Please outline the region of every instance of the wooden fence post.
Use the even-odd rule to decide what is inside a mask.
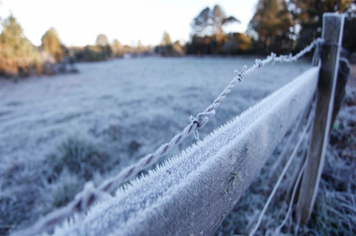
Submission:
[[[318,189],[325,158],[326,149],[328,144],[330,127],[331,125],[333,107],[339,62],[340,46],[341,48],[344,20],[344,16],[337,13],[327,13],[323,15],[323,30],[322,35],[324,42],[321,55],[321,67],[319,77],[317,92],[316,110],[311,137],[309,156],[307,160],[307,166],[304,173],[299,196],[296,213],[298,223],[299,222],[307,222],[313,209]]]

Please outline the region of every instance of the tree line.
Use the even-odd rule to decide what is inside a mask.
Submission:
[[[0,35],[0,76],[4,77],[13,78],[23,77],[35,75],[51,75],[59,73],[66,73],[77,72],[76,68],[72,65],[76,62],[88,62],[108,60],[109,58],[120,57],[127,53],[136,54],[153,51],[153,48],[143,46],[139,40],[137,47],[123,45],[116,39],[110,44],[107,37],[103,34],[99,34],[94,45],[88,45],[84,47],[67,47],[61,42],[57,31],[53,27],[45,32],[41,39],[41,45],[38,47],[34,46],[25,36],[22,28],[12,14],[2,21],[2,31]]]
[[[321,36],[322,18],[323,13],[328,12],[334,12],[347,13],[344,32],[343,45],[350,53],[356,51],[356,9],[355,0],[259,0],[254,14],[248,25],[248,30],[244,33],[225,33],[223,29],[224,25],[234,23],[239,23],[239,20],[231,16],[227,16],[221,7],[217,5],[212,8],[204,8],[193,20],[191,24],[192,32],[190,41],[187,45],[187,54],[223,54],[227,55],[234,54],[266,54],[271,52],[282,53],[288,53],[300,50],[317,38]]]
[[[136,46],[122,45],[116,38],[110,43],[107,37],[103,34],[99,34],[94,45],[88,45],[84,47],[67,47],[61,42],[57,32],[54,28],[49,29],[41,38],[41,46],[36,47],[26,38],[21,27],[12,14],[1,22],[3,29],[0,35],[0,76],[10,77],[15,75],[24,76],[39,74],[51,74],[71,72],[77,72],[73,66],[73,62],[85,62],[100,61],[115,57],[155,55],[168,56],[199,55],[229,55],[252,54],[267,54],[273,51],[279,54],[299,51],[315,39],[321,36],[322,16],[325,12],[338,12],[347,14],[343,42],[343,47],[350,52],[356,52],[356,7],[355,0],[259,0],[254,14],[248,25],[247,31],[243,33],[225,33],[224,28],[228,25],[241,23],[235,16],[228,16],[220,5],[216,5],[212,8],[206,7],[191,21],[190,41],[183,45],[178,41],[173,42],[167,32],[163,33],[161,44],[154,47],[143,46],[140,40]]]
[[[71,53],[71,51],[60,42],[57,32],[54,28],[49,29],[41,38],[41,46],[37,47],[32,44],[23,33],[23,30],[12,14],[10,16],[2,21],[2,32],[0,35],[0,75],[7,77],[24,77],[34,75],[45,74],[49,75],[59,73],[76,72],[75,67],[67,68],[69,64],[73,64],[74,61],[69,60]]]

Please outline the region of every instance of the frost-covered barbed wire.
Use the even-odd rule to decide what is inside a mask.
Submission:
[[[15,232],[12,236],[21,235],[35,235],[52,228],[57,224],[76,213],[84,213],[98,200],[106,197],[110,193],[118,188],[128,181],[135,177],[139,172],[144,170],[157,163],[159,159],[169,152],[173,147],[181,143],[182,141],[193,133],[196,139],[199,139],[199,135],[198,130],[204,127],[210,117],[215,116],[215,110],[219,107],[221,103],[230,92],[237,82],[242,82],[244,77],[267,64],[278,62],[291,62],[296,61],[301,57],[312,50],[320,41],[320,39],[315,40],[308,46],[294,56],[290,55],[281,55],[277,57],[275,53],[273,53],[264,60],[256,59],[255,63],[252,67],[248,68],[245,64],[241,70],[242,71],[235,70],[234,72],[236,75],[214,101],[202,112],[195,117],[191,116],[190,118],[191,122],[184,128],[182,132],[173,137],[170,141],[162,145],[154,152],[145,156],[132,165],[125,168],[117,175],[105,181],[97,187],[94,187],[93,182],[88,182],[80,193],[78,193],[74,200],[66,206],[59,209],[47,215],[30,228],[22,231]]]
[[[279,62],[283,63],[284,62],[291,63],[295,61],[296,61],[307,53],[309,52],[315,47],[319,50],[314,54],[313,61],[319,59],[320,53],[320,45],[324,43],[323,39],[319,38],[315,40],[309,45],[299,52],[293,56],[292,54],[286,55],[281,55],[277,57],[275,53],[273,53],[265,59],[263,60],[256,59],[255,64],[247,70],[244,72],[243,76],[250,74],[259,68],[261,68],[265,65],[270,63],[274,64],[275,62]],[[317,65],[313,62],[313,67]],[[239,71],[234,71],[237,72]]]

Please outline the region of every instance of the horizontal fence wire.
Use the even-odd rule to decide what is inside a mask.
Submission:
[[[294,200],[296,196],[298,187],[300,182],[302,178],[302,176],[306,168],[307,163],[309,158],[309,155],[307,155],[307,157],[302,166],[301,169],[298,174],[297,179],[294,186],[291,198],[289,204],[287,212],[284,219],[280,225],[276,228],[273,234],[273,236],[277,236],[281,235],[281,231],[282,229],[286,224],[292,212],[292,211]],[[307,152],[308,154],[308,149]],[[296,228],[298,228],[297,226]],[[297,235],[296,233],[295,235]]]
[[[157,163],[159,159],[168,153],[171,149],[193,133],[196,139],[199,139],[198,130],[204,127],[210,117],[215,116],[215,111],[230,92],[237,82],[242,82],[244,77],[252,73],[267,64],[278,62],[284,62],[291,63],[296,61],[321,43],[322,43],[321,39],[316,39],[308,46],[295,55],[282,55],[278,56],[274,53],[268,56],[264,60],[256,59],[254,65],[249,68],[245,65],[240,71],[236,70],[234,72],[236,75],[215,100],[202,112],[195,117],[190,116],[191,122],[183,130],[183,131],[175,136],[168,142],[162,145],[154,152],[145,156],[135,163],[125,168],[117,175],[108,179],[97,187],[91,182],[86,183],[83,190],[76,195],[74,200],[67,205],[45,216],[41,219],[33,226],[25,230],[16,232],[12,236],[18,236],[35,235],[45,231],[49,230],[69,217],[76,213],[85,213],[98,199],[105,199],[108,195],[110,193],[117,189],[125,183],[135,177],[140,172],[148,168]]]
[[[310,149],[308,147],[304,156],[306,157],[301,163],[301,167],[299,172],[295,183],[289,204],[287,212],[284,219],[280,225],[274,230],[273,236],[277,236],[281,234],[281,231],[283,227],[284,227],[292,212],[292,208],[294,203],[295,196],[296,198],[298,188],[307,164],[308,162]],[[315,118],[316,100],[314,100],[312,104],[309,116],[313,116],[313,118]],[[299,224],[300,220],[298,219],[297,220],[299,226]],[[296,229],[298,229],[297,225]],[[306,144],[309,145],[310,143]],[[296,232],[295,235],[297,235]]]
[[[294,148],[292,153],[289,158],[287,163],[284,168],[273,189],[259,216],[258,220],[255,226],[251,231],[248,236],[254,236],[258,229],[262,221],[264,215],[275,194],[285,175],[294,158],[295,157],[300,145],[301,145],[302,141],[306,139],[306,136],[307,132],[311,126],[314,117],[312,113],[311,113],[308,118],[307,123],[303,130],[301,135],[295,147]],[[312,109],[313,111],[315,107],[313,103]]]

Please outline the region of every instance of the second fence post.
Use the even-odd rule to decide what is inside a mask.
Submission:
[[[309,157],[307,161],[307,166],[304,173],[297,205],[296,214],[298,222],[307,222],[313,209],[318,189],[325,158],[325,154],[329,139],[329,133],[332,117],[333,106],[339,61],[339,57],[342,39],[344,20],[344,16],[337,13],[327,13],[323,15],[323,28],[322,37],[324,41],[322,48],[321,59],[321,67],[320,71],[316,99],[317,97],[315,117],[311,136]]]

